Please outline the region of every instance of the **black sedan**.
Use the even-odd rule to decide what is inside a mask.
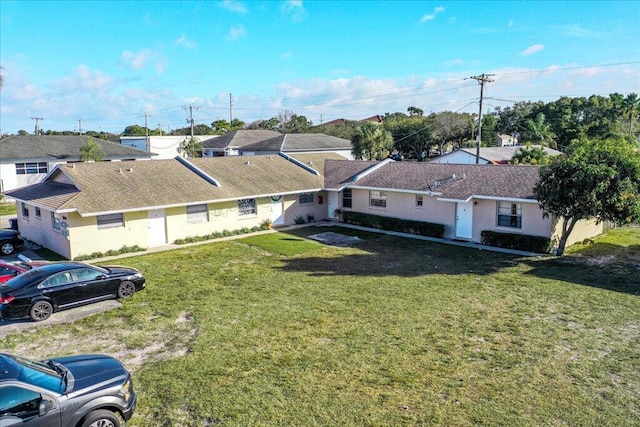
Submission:
[[[21,237],[19,232],[15,230],[7,229],[0,229],[0,255],[4,256],[13,254],[16,250],[23,246],[24,241]]]
[[[28,316],[35,321],[41,321],[50,317],[53,312],[108,299],[119,298],[127,298],[133,296],[135,292],[145,288],[145,279],[139,271],[131,268],[118,266],[96,266],[78,262],[62,262],[50,264],[35,268],[22,274],[0,286],[0,318],[19,318]]]

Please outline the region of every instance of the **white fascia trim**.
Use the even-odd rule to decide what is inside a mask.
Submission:
[[[435,192],[427,190],[412,190],[398,189],[394,189],[375,187],[362,186],[352,185],[346,185],[347,188],[378,191],[382,191],[389,192],[398,193],[417,194],[431,196],[437,196],[443,194],[441,193]]]
[[[484,196],[472,195],[465,199],[460,199],[440,198],[436,199],[439,201],[448,202],[458,202],[467,203],[473,199],[482,200],[505,201],[522,203],[539,204],[538,200],[532,199],[525,199],[504,197],[488,196]]]
[[[364,177],[377,170],[385,165],[389,163],[394,162],[392,159],[386,159],[375,165],[371,166],[358,174],[356,174],[351,182],[356,182]]]
[[[241,199],[256,199],[282,195],[282,196],[307,193],[322,191],[321,187],[316,189],[310,189],[298,191],[281,192],[256,195],[251,195],[240,197],[229,198],[199,201],[195,201],[190,203],[185,203],[165,205],[138,207],[130,209],[98,212],[84,213],[85,214],[79,212],[82,217],[90,217],[118,213],[124,213],[146,211],[158,209],[164,209],[202,204],[214,204],[232,201],[237,201]]]

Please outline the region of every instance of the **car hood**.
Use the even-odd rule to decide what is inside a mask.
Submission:
[[[110,386],[113,382],[124,383],[129,374],[125,367],[117,360],[109,356],[92,354],[90,355],[79,355],[50,359],[62,365],[71,372],[74,380],[74,384],[71,392],[80,392],[84,389],[89,388],[106,386]]]

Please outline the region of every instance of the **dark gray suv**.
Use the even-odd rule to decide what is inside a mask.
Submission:
[[[136,396],[130,374],[118,360],[104,355],[80,355],[56,358],[37,362],[23,358],[0,353],[0,427],[17,426],[60,427],[120,427],[131,418],[136,404]]]

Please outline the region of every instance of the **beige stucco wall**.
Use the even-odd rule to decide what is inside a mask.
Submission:
[[[69,240],[62,235],[58,230],[53,229],[51,217],[51,211],[41,209],[41,218],[35,217],[35,208],[32,206],[28,206],[29,212],[29,218],[24,217],[22,214],[21,202],[17,202],[17,209],[18,228],[22,237],[41,246],[45,247],[65,257],[69,258],[71,257]]]
[[[498,232],[550,237],[553,224],[551,218],[543,218],[542,211],[537,203],[522,203],[522,228],[517,228],[497,226],[497,208],[498,202],[494,200],[475,200],[473,207],[474,220],[473,227],[473,239],[476,243],[481,241],[481,233],[485,230],[490,230]]]
[[[595,219],[591,219],[585,220],[578,221],[568,239],[566,245],[567,247],[578,242],[582,242],[584,239],[591,238],[603,233],[605,231],[604,227],[604,223],[597,223]],[[553,239],[555,239],[556,243],[559,242],[562,231],[563,218],[555,220],[555,226],[553,232]]]

